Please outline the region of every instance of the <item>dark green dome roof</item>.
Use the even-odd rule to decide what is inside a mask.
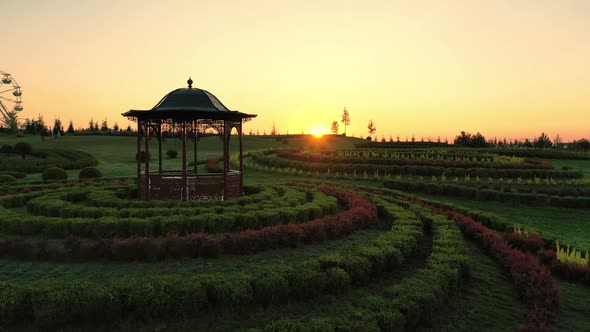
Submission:
[[[231,111],[219,101],[220,100],[208,91],[196,88],[181,88],[173,91],[164,96],[157,105],[152,108],[152,110],[163,111],[181,110],[190,111],[209,111],[214,112],[218,111],[227,112]]]
[[[230,110],[218,100],[219,99],[209,92],[205,90],[197,88],[192,88],[192,80],[189,78],[188,82],[189,88],[180,88],[172,91],[166,95],[150,110],[130,110],[122,114],[123,116],[135,118],[185,119],[204,119],[227,120],[237,121],[243,119],[256,117],[256,114],[248,114]]]

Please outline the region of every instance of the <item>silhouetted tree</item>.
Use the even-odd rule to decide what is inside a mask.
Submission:
[[[590,142],[588,139],[582,138],[583,139],[575,140],[572,143],[572,149],[586,152],[590,151]]]
[[[64,131],[62,126],[61,121],[59,118],[56,118],[54,122],[53,130],[53,134],[55,137],[63,135]]]
[[[70,120],[69,125],[67,131],[67,133],[71,134],[75,133],[75,129],[74,128],[72,120],[71,122]]]
[[[555,140],[553,142],[556,147],[562,146],[560,145],[563,143],[562,139],[559,134],[559,132],[554,139]]]
[[[109,127],[108,126],[107,120],[106,119],[101,122],[100,132],[101,131],[109,131]]]
[[[549,137],[543,132],[542,133],[538,138],[535,138],[533,143],[534,147],[543,149],[547,149],[552,147],[552,143]]]
[[[132,132],[132,129],[130,125],[129,124],[126,130],[128,132]]]
[[[113,127],[113,131],[118,132],[120,128],[119,127],[117,123],[116,121]]]
[[[331,125],[331,132],[334,134],[338,134],[339,129],[339,125],[337,121],[335,120],[334,119]]]
[[[346,136],[346,128],[349,124],[350,126],[350,118],[349,111],[345,108],[344,108],[342,116],[342,120],[341,121],[344,125],[344,136]]]
[[[376,127],[373,121],[374,120],[370,120],[368,124],[368,129],[369,137],[373,137],[372,136],[376,131]]]
[[[461,146],[468,147],[471,141],[471,134],[468,133],[464,131],[461,131],[459,135],[455,137],[454,142],[455,145],[459,145]]]
[[[277,135],[277,131],[274,121],[273,124],[272,129],[270,135],[275,136]]]

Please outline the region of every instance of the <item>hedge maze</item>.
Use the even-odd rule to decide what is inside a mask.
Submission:
[[[276,179],[264,185],[245,186],[245,196],[225,201],[138,201],[134,179],[92,179],[72,181],[14,182],[0,184],[0,327],[7,330],[36,329],[154,329],[164,325],[164,329],[272,331],[395,331],[431,328],[444,307],[474,285],[466,240],[481,248],[483,259],[494,260],[517,292],[513,295],[527,310],[518,323],[506,328],[526,331],[553,330],[558,326],[561,294],[553,278],[558,277],[580,284],[589,284],[590,274],[585,251],[567,252],[552,239],[512,227],[511,222],[489,213],[476,212],[444,201],[444,197],[458,197],[515,205],[586,209],[590,207],[590,190],[581,171],[556,169],[550,162],[518,156],[469,151],[357,149],[325,152],[269,151],[249,153],[246,166],[252,171],[274,172]]]

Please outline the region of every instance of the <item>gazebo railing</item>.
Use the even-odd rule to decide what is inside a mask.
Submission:
[[[183,181],[182,171],[168,171],[160,173],[149,173],[149,183],[146,179],[145,171],[140,174],[139,199],[146,199],[169,200],[222,200],[224,196],[224,177],[222,173],[207,173],[201,174],[187,173],[186,185]],[[232,170],[227,173],[227,198],[238,197],[242,195],[240,183],[240,172],[236,170]]]

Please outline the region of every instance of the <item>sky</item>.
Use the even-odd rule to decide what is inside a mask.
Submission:
[[[532,138],[545,131],[552,139],[557,133],[566,140],[590,137],[590,1],[559,0],[381,1],[305,1],[244,1],[28,0],[0,1],[3,29],[0,59],[0,70],[11,73],[22,87],[23,110],[18,118],[36,118],[40,113],[48,123],[59,117],[64,122],[73,121],[75,127],[87,127],[90,119],[126,126],[129,122],[119,114],[131,109],[150,109],[169,91],[185,86],[190,75],[195,86],[210,91],[230,109],[259,115],[244,128],[269,133],[274,123],[280,133],[302,133],[318,127],[328,130],[333,120],[340,121],[344,106],[349,110],[351,121],[346,133],[366,136],[369,119],[375,121],[377,138],[447,138],[451,140],[462,130],[482,133],[485,137]]]

